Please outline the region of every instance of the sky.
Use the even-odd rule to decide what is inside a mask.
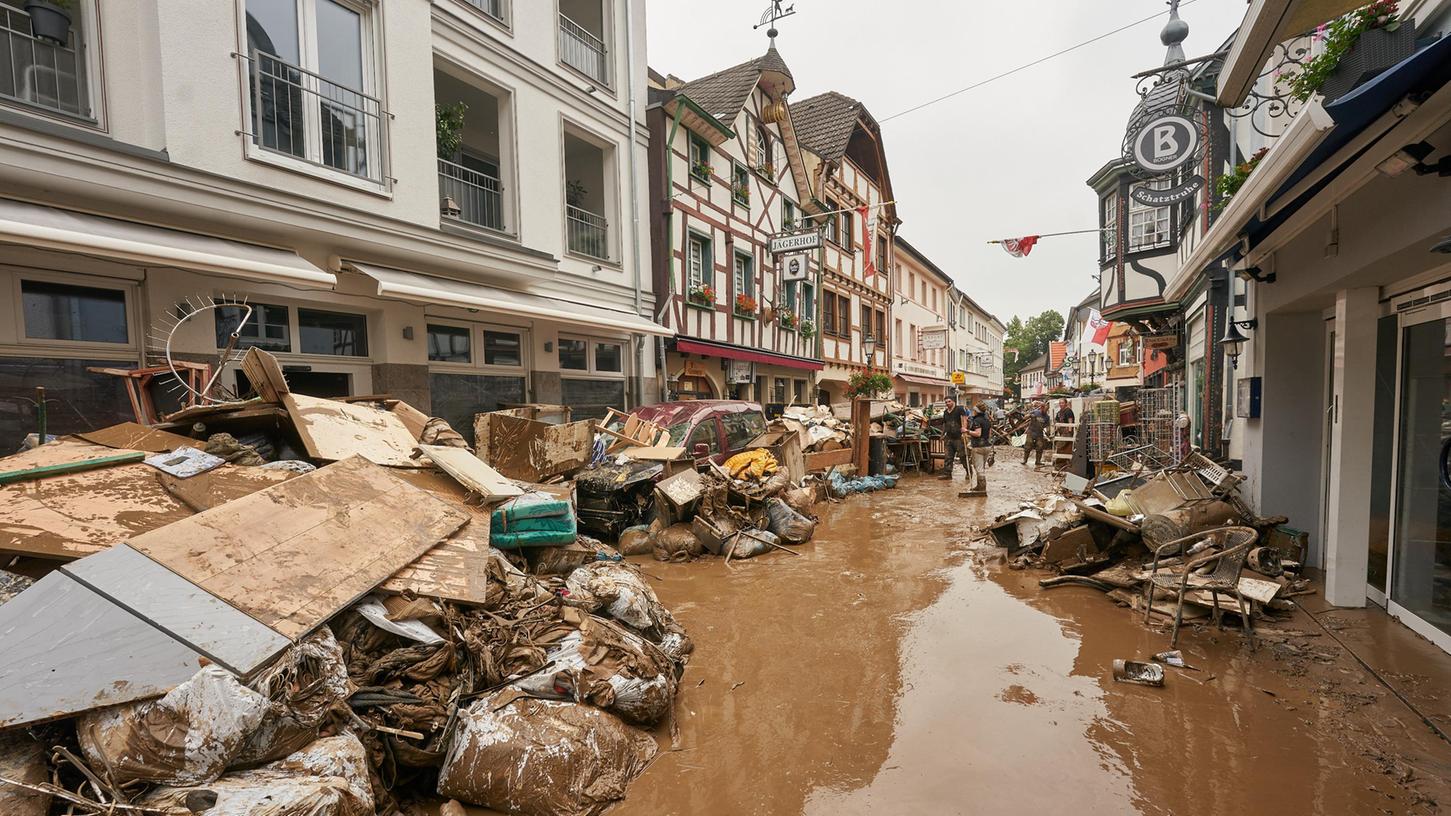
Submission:
[[[1043,239],[1026,259],[1014,259],[988,240],[1096,228],[1096,197],[1084,182],[1121,150],[1124,126],[1137,100],[1132,74],[1163,64],[1165,52],[1157,37],[1167,17],[1159,18],[1019,73],[881,124],[903,236],[956,279],[958,286],[1003,321],[1052,309],[1064,312],[1095,290],[1098,257],[1094,234]],[[1003,4],[956,0],[793,0],[797,14],[780,22],[777,46],[796,79],[795,101],[832,89],[860,100],[879,121],[909,108],[1166,9],[1165,0],[1018,0]],[[768,45],[765,29],[753,31],[769,0],[647,0],[648,58],[651,68],[690,80],[761,55]],[[1184,0],[1180,14],[1191,27],[1184,51],[1191,58],[1216,51],[1237,27],[1246,9],[1245,0]]]

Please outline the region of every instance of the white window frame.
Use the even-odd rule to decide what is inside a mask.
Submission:
[[[1127,252],[1131,253],[1151,250],[1169,246],[1171,242],[1170,228],[1171,220],[1169,206],[1151,206],[1140,203],[1130,195],[1129,204],[1129,231]],[[1135,183],[1131,189],[1167,190],[1171,182],[1168,177]],[[1153,230],[1154,240],[1149,241],[1143,238],[1150,234],[1150,226]]]
[[[137,282],[123,279],[14,267],[0,267],[0,272],[10,275],[13,307],[14,345],[33,350],[47,349],[59,352],[65,357],[90,356],[136,359],[140,351],[140,290]],[[124,343],[38,338],[31,338],[26,335],[22,286],[23,281],[116,290],[124,295],[128,340]]]
[[[629,340],[625,338],[605,336],[596,336],[566,333],[559,333],[557,337],[557,343],[565,340],[582,341],[586,344],[587,369],[565,368],[558,365],[557,349],[555,360],[561,378],[577,379],[618,380],[626,379],[630,369]],[[597,369],[594,347],[596,343],[615,344],[621,346],[621,370],[617,372]]]
[[[103,132],[107,131],[105,86],[102,59],[103,47],[97,0],[75,0],[80,9],[71,12],[73,28],[78,30],[83,51],[77,65],[82,65],[85,72],[85,84],[90,110],[90,116],[69,114],[29,102],[8,99],[0,101],[0,106],[38,117]],[[5,0],[5,3],[24,15],[24,0]]]
[[[512,23],[513,7],[512,0],[497,0],[500,6],[502,14],[497,17],[482,7],[482,2],[487,4],[488,0],[457,0],[463,5],[470,9],[490,24],[510,34],[513,33]]]
[[[699,285],[713,286],[713,244],[712,239],[692,230],[687,232],[686,252],[687,294],[689,289]],[[698,244],[701,248],[701,256],[698,269],[693,256],[694,249]]]
[[[1112,190],[1100,199],[1101,237],[1102,256],[1106,260],[1116,258],[1118,245],[1118,230],[1119,194],[1117,190]]]
[[[749,253],[737,250],[733,252],[732,263],[732,275],[733,297],[742,294],[755,298],[755,266],[754,257]]]
[[[262,146],[253,133],[253,105],[251,76],[255,68],[246,35],[246,0],[238,0],[239,69],[243,152],[246,159],[301,173],[341,185],[391,198],[393,185],[389,152],[388,123],[390,117],[384,92],[381,4],[375,0],[332,0],[359,15],[363,88],[354,90],[378,101],[378,121],[370,124],[366,139],[369,160],[377,165],[378,180],[367,178],[322,163],[322,139],[319,119],[312,106],[305,103],[304,140],[306,157],[297,157]],[[316,74],[318,67],[318,48],[316,18],[316,0],[296,0],[298,13],[299,68]]]
[[[1134,353],[1134,342],[1130,339],[1126,339],[1119,344],[1118,351],[1118,365],[1121,367],[1131,366],[1135,364]]]

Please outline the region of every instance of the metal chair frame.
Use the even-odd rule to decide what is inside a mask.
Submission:
[[[1223,629],[1223,612],[1219,605],[1219,593],[1232,594],[1237,600],[1243,629],[1253,650],[1257,645],[1250,615],[1251,603],[1237,587],[1248,552],[1258,539],[1260,533],[1251,527],[1234,526],[1206,530],[1168,542],[1156,548],[1149,577],[1145,584],[1145,623],[1149,623],[1155,589],[1177,590],[1176,605],[1170,647],[1176,648],[1182,622],[1184,598],[1195,571],[1208,564],[1215,564],[1214,570],[1196,589],[1209,589],[1214,604],[1212,616],[1217,626]],[[1235,541],[1227,547],[1197,556],[1161,575],[1157,566],[1162,557],[1180,552],[1191,542],[1196,542],[1217,536],[1222,541]]]

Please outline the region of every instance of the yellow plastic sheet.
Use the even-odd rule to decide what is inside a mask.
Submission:
[[[769,451],[764,449],[754,449],[735,455],[726,461],[725,468],[732,478],[741,479],[749,479],[759,481],[775,473],[779,467],[777,461]]]

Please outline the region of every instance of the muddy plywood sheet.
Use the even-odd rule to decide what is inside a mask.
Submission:
[[[196,440],[166,431],[147,427],[135,422],[127,422],[98,430],[74,434],[80,439],[92,444],[114,449],[142,451],[153,453],[169,452],[185,446],[201,448],[205,444]]]
[[[248,348],[241,361],[241,368],[261,399],[267,402],[275,403],[280,402],[282,397],[290,392],[282,368],[275,356],[259,348]]]
[[[465,511],[408,484],[359,456],[350,458],[130,540],[132,547],[287,637],[299,638],[400,570],[460,528],[470,517]]]
[[[376,464],[394,467],[417,467],[421,464],[410,457],[418,441],[399,417],[392,412],[364,404],[353,404],[296,394],[286,394],[282,400],[310,457],[334,461],[360,456]]]
[[[412,594],[478,604],[486,604],[494,600],[489,591],[489,567],[492,560],[489,551],[487,524],[481,529],[472,524],[463,533],[436,546],[382,584],[379,589],[386,592]]]
[[[390,469],[391,474],[410,485],[429,492],[440,498],[469,513],[472,529],[481,524],[487,529],[494,503],[480,502],[476,496],[471,496],[469,490],[441,470],[431,469]]]
[[[47,576],[0,608],[0,692],[0,728],[48,720],[163,694],[195,674],[203,656],[60,571]]]
[[[136,535],[189,517],[194,512],[165,489],[153,468],[137,463],[12,484],[0,490],[0,552],[52,559],[71,560],[96,553]]]
[[[216,469],[194,477],[183,479],[157,472],[156,477],[168,492],[194,512],[201,512],[252,494],[266,488],[289,480],[300,475],[293,471],[265,469],[254,467],[224,464]]]
[[[127,545],[123,544],[61,568],[64,573],[110,601],[235,674],[247,675],[290,645],[287,639]]]
[[[437,466],[474,494],[488,501],[508,499],[523,495],[523,490],[491,467],[478,459],[468,449],[440,446],[421,446],[420,450]]]
[[[570,473],[587,465],[593,455],[594,431],[591,422],[585,421],[556,426],[515,416],[507,411],[475,415],[475,438],[479,458],[508,478],[537,482]]]

